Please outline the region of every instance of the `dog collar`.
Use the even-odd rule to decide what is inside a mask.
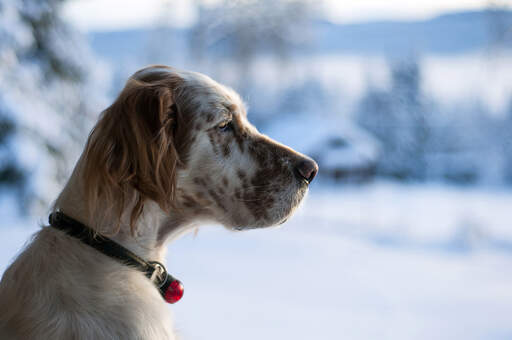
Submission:
[[[146,261],[129,250],[107,237],[98,234],[93,230],[85,225],[61,212],[54,212],[49,215],[49,222],[50,226],[62,231],[68,235],[74,237],[102,253],[114,259],[123,264],[136,269],[144,273],[155,285],[166,302],[170,303],[174,303],[180,300],[184,292],[184,288],[181,282],[168,273],[163,264],[156,261]]]

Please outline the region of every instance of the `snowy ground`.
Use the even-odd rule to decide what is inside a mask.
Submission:
[[[438,185],[405,186],[388,183],[379,183],[361,187],[330,187],[325,183],[315,183],[301,212],[281,228],[234,234],[217,227],[204,227],[197,236],[189,235],[169,246],[168,269],[184,282],[186,290],[183,300],[171,308],[175,315],[177,329],[184,339],[305,339],[465,339],[512,339],[512,230],[511,221],[512,193],[495,189],[465,189]],[[17,223],[2,212],[3,224],[0,228],[0,272],[2,272],[19,248],[36,228],[33,222],[31,227],[11,227]]]

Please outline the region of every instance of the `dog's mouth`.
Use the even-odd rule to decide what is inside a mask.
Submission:
[[[251,226],[236,226],[232,228],[233,230],[238,231],[243,231],[255,229],[259,229],[274,226],[278,226],[282,225],[288,221],[290,217],[291,216],[287,216],[279,222],[277,223],[266,226],[259,226],[255,225]]]
[[[300,185],[303,186],[307,187],[305,188],[309,187],[310,183],[311,183],[310,180],[306,179],[301,179],[300,181]]]
[[[238,221],[239,222],[228,228],[237,231],[266,228],[274,226],[280,226],[287,222],[292,216],[296,210],[301,204],[308,190],[309,181],[298,181],[292,194],[290,193],[283,195],[281,199],[275,199],[273,204],[265,208],[267,208],[263,216],[258,218],[250,214],[243,217],[239,215]]]
[[[287,222],[289,218],[290,217],[286,217],[286,218],[276,225],[281,225]]]

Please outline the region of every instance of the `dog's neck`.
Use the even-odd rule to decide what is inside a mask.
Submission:
[[[89,216],[87,209],[86,199],[83,188],[82,171],[83,163],[81,158],[77,164],[71,176],[63,190],[60,194],[55,203],[55,208],[61,211],[71,217],[107,236],[136,254],[148,260],[164,262],[166,248],[165,241],[176,238],[187,229],[188,222],[181,218],[172,218],[173,215],[178,216],[178,214],[165,214],[159,206],[155,202],[149,201],[145,203],[143,213],[135,223],[135,235],[132,234],[129,224],[129,214],[124,214],[121,220],[119,232],[113,235],[109,234],[118,223],[117,216],[112,216],[108,214],[109,202],[101,202],[100,206],[106,207],[104,214],[101,216]],[[162,239],[162,230],[169,231]],[[98,220],[102,222],[98,226]]]

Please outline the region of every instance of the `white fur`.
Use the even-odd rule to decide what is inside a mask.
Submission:
[[[196,206],[164,212],[158,204],[150,200],[145,202],[142,214],[136,221],[136,235],[131,235],[129,206],[122,217],[119,232],[110,238],[147,260],[165,262],[166,242],[172,241],[191,228],[192,224],[206,219],[220,223],[231,229],[238,230],[275,225],[284,221],[291,215],[307,191],[307,186],[293,175],[295,165],[306,157],[261,135],[246,119],[242,101],[235,92],[200,74],[161,67],[151,67],[134,74],[139,76],[153,72],[169,72],[182,78],[189,91],[201,90],[187,97],[198,117],[215,111],[216,116],[199,130],[195,130],[195,141],[190,147],[191,156],[185,169],[179,169],[176,178],[177,201],[186,200],[186,196],[193,196]],[[168,306],[154,285],[145,275],[118,262],[58,230],[44,226],[4,274],[0,283],[0,340],[78,339],[169,340],[176,339]],[[225,117],[225,102],[236,105],[238,112],[230,112],[240,118],[238,129],[245,129],[244,143],[268,146],[261,152],[279,152],[280,171],[284,175],[277,178],[270,176],[259,176],[266,181],[255,187],[249,179],[258,179],[257,170],[268,166],[257,162],[247,151],[243,152],[231,141],[231,154],[220,156],[208,136]],[[54,207],[107,236],[119,219],[108,210],[111,202],[99,201],[102,210],[92,217],[86,209],[84,188],[85,156],[81,156],[68,182],[55,203]],[[240,191],[250,193],[263,187],[272,191],[260,190],[257,196],[240,197],[236,199],[234,193]],[[256,217],[254,203],[268,210],[267,216]],[[208,178],[208,188],[194,179]],[[264,201],[271,193],[277,199]],[[236,173],[244,169],[246,179]],[[225,133],[220,139],[227,143]]]
[[[21,339],[25,340],[40,339],[170,339],[176,339],[168,307],[153,284],[142,273],[123,265],[75,239],[55,229],[46,227],[34,235],[34,239],[4,274],[0,287],[0,339]],[[113,239],[144,258],[164,262],[165,246],[156,246],[156,228],[163,222],[164,216],[155,204],[150,203],[145,206],[143,216],[137,221],[139,234],[137,238],[130,237],[127,225]],[[57,202],[61,209],[74,218],[87,222],[86,213],[77,209],[81,205],[75,204],[80,198],[80,162]]]

